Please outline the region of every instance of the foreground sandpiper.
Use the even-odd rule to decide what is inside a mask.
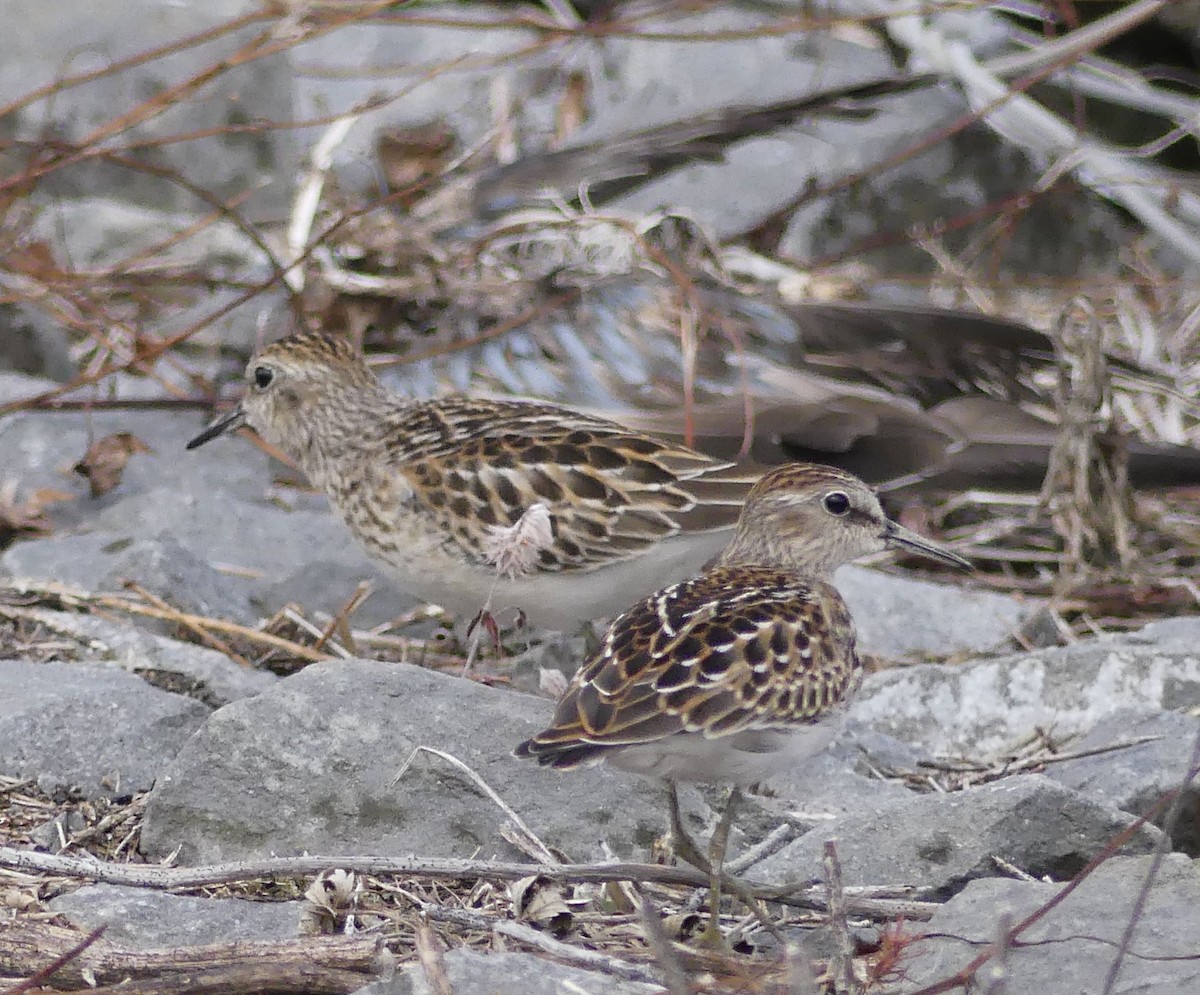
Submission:
[[[243,400],[188,443],[190,450],[244,424],[299,463],[314,484],[324,490],[357,540],[414,595],[470,619],[486,604],[522,610],[533,625],[567,631],[598,618],[609,617],[663,584],[695,574],[725,545],[756,474],[611,422],[545,403],[453,397],[427,401],[408,400],[389,393],[346,340],[306,332],[279,340],[248,363]],[[499,577],[488,555],[494,530],[511,526],[537,502],[549,509],[552,535],[528,574]]]
[[[713,874],[713,894],[719,896],[720,866],[739,787],[753,784],[811,757],[830,742],[840,727],[843,706],[863,678],[852,621],[843,599],[829,581],[834,570],[851,560],[895,546],[952,566],[970,569],[970,563],[888,519],[873,492],[857,477],[830,467],[796,463],[776,468],[761,478],[749,495],[732,540],[712,566],[696,578],[664,588],[625,611],[605,632],[600,650],[580,668],[557,707],[550,727],[518,746],[515,754],[561,770],[604,760],[624,770],[660,777],[668,781],[672,829],[678,853]],[[732,783],[734,789],[706,860],[682,830],[674,788],[676,780]]]

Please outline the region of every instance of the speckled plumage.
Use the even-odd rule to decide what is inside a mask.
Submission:
[[[323,490],[368,554],[394,572],[409,592],[471,617],[490,598],[498,608],[519,607],[533,623],[560,630],[619,611],[634,597],[696,571],[720,549],[755,478],[724,462],[598,418],[552,405],[533,402],[452,397],[429,401],[406,400],[387,391],[346,341],[322,334],[299,334],[269,345],[247,368],[247,393],[238,407],[188,444],[194,447],[243,422],[297,461],[316,485]],[[536,501],[546,504],[552,517],[553,534],[532,575],[498,579],[485,554],[491,529],[512,525]]]
[[[858,686],[862,675],[851,618],[842,598],[827,579],[839,565],[893,544],[960,566],[966,563],[887,519],[872,492],[854,476],[828,467],[792,464],[767,473],[750,494],[733,539],[716,564],[696,578],[666,588],[635,604],[611,624],[599,651],[580,668],[557,707],[550,727],[518,746],[517,754],[563,770],[603,758],[622,768],[675,780],[754,782],[821,749],[835,734],[842,705]]]
[[[615,765],[680,780],[722,779],[692,741],[679,752],[636,750],[638,746],[689,733],[707,740],[725,740],[727,748],[766,761],[781,738],[774,734],[815,721],[834,710],[862,679],[850,618],[840,598],[828,584],[801,581],[793,575],[770,567],[717,567],[698,578],[665,589],[628,610],[610,628],[599,653],[586,663],[557,709],[551,729],[532,740],[525,753],[557,768],[570,768],[608,754]]]

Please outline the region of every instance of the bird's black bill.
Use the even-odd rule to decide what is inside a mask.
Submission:
[[[245,415],[240,405],[227,413],[218,417],[201,432],[187,443],[186,450],[192,450],[227,432],[238,428],[245,424]]]
[[[966,559],[930,541],[893,521],[888,521],[886,539],[889,545],[898,547],[937,562],[965,570],[973,570],[973,565]]]

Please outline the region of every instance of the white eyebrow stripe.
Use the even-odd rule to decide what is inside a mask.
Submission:
[[[789,506],[797,506],[805,504],[812,500],[812,496],[803,496],[789,493],[786,493],[775,496],[774,500],[779,504]]]

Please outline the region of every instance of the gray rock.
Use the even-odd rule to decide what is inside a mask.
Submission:
[[[58,851],[67,845],[71,836],[87,828],[87,820],[77,808],[71,808],[58,814],[50,820],[34,828],[29,834],[34,843],[45,850]]]
[[[953,793],[914,795],[880,804],[871,812],[848,815],[812,831],[757,867],[753,875],[773,883],[823,877],[822,860],[825,840],[835,839],[846,885],[922,885],[950,895],[970,880],[996,873],[995,855],[1031,874],[1068,879],[1134,819],[1126,813],[1084,797],[1040,775],[1024,775]],[[1127,853],[1145,853],[1154,848],[1162,833],[1146,826],[1121,851]]]
[[[768,834],[775,824],[785,819],[802,830],[818,830],[847,815],[865,815],[876,811],[883,805],[910,797],[912,793],[901,784],[866,776],[848,767],[843,760],[824,751],[789,773],[773,778],[762,787],[764,795],[747,795],[736,821],[745,835],[733,836],[738,846],[749,846]],[[755,808],[763,813],[757,820],[752,817]]]
[[[74,535],[53,535],[41,539],[16,543],[0,555],[0,572],[21,581],[58,583],[88,591],[99,591],[103,580],[109,573],[117,555],[134,540],[129,537],[117,537],[109,532]]]
[[[1021,934],[1019,944],[1004,951],[1002,961],[993,958],[976,976],[977,990],[1046,995],[1077,995],[1101,992],[1150,867],[1149,857],[1114,858],[1105,862],[1059,905]],[[1154,880],[1113,991],[1133,995],[1191,995],[1200,990],[1200,961],[1195,958],[1200,931],[1200,869],[1183,855],[1168,855]],[[934,914],[920,931],[928,936],[906,947],[899,992],[908,993],[952,976],[997,940],[1003,919],[1014,926],[1062,891],[1061,885],[992,878],[973,882]]]
[[[933,759],[932,754],[921,748],[905,742],[849,717],[845,722],[842,730],[829,749],[829,753],[841,759],[848,769],[852,769],[865,776],[892,776],[917,770],[923,763]]]
[[[392,73],[397,65],[429,67],[461,58],[464,35],[460,29],[414,24],[380,23],[357,23],[312,39],[296,54],[303,65],[322,65],[328,72],[300,72],[292,80],[298,120],[348,113],[363,106],[379,89],[379,73]],[[436,85],[411,87],[404,98],[367,113],[336,149],[334,162],[341,182],[359,189],[378,189],[376,139],[380,130],[424,125],[436,120],[448,120],[465,148],[486,135],[498,72],[489,60],[528,46],[537,37],[532,32],[496,26],[469,32],[471,50],[483,61],[481,66],[462,65],[455,73],[440,74]],[[553,112],[551,101],[536,88],[539,78],[545,91],[545,80],[555,61],[534,59],[509,64],[503,72],[504,83],[522,106],[520,127],[552,132]],[[475,4],[470,15],[477,24],[506,16],[501,10]],[[298,131],[296,140],[309,149],[324,128]]]
[[[92,615],[34,609],[28,609],[30,617],[56,635],[76,642],[78,646],[71,658],[83,662],[114,664],[158,687],[191,697],[211,707],[218,707],[236,699],[256,694],[275,683],[280,678],[268,672],[242,667],[220,652],[146,632],[129,625]]]
[[[422,754],[398,783],[391,783],[417,744],[450,752],[479,773],[545,841],[577,859],[598,858],[606,841],[619,856],[640,856],[665,826],[665,806],[660,786],[602,767],[560,774],[510,756],[515,744],[544,727],[552,703],[410,666],[348,660],[311,666],[256,697],[235,702],[217,711],[161,774],[148,801],[142,836],[143,851],[157,859],[181,846],[181,861],[192,863],[302,852],[417,854],[427,856],[516,855],[498,832],[506,816],[462,774],[437,757]]]
[[[1085,732],[1106,716],[1123,709],[1184,709],[1200,704],[1200,649],[1182,650],[1135,645],[1117,640],[1097,639],[1065,647],[959,666],[923,665],[870,674],[849,710],[853,719],[936,753],[984,756],[1003,750],[1040,729],[1060,738]]]
[[[59,385],[53,380],[42,375],[35,375],[28,372],[0,369],[0,403],[6,403],[26,398],[54,388]],[[32,417],[25,412],[0,419],[0,446],[5,444],[4,436],[18,421]],[[4,454],[9,455],[8,451],[0,449]]]
[[[37,777],[40,789],[52,794],[68,788],[79,788],[85,797],[122,796],[151,787],[163,761],[173,756],[190,734],[200,726],[209,710],[193,700],[154,688],[136,677],[113,668],[63,663],[36,664],[13,660],[0,662],[0,768],[13,775]]]
[[[752,52],[741,41],[726,40],[698,46],[683,40],[675,44],[629,38],[606,44],[606,59],[613,68],[597,79],[596,114],[577,138],[581,141],[604,141],[652,124],[730,108],[761,106],[811,92],[814,73],[820,73],[821,87],[836,87],[890,72],[885,55],[826,35],[819,40],[801,35],[788,37],[764,35],[755,41]],[[809,115],[798,123],[742,140],[726,150],[719,162],[691,162],[617,199],[620,209],[646,214],[666,206],[684,208],[722,239],[751,229],[795,199],[804,186],[836,170],[849,171],[875,162],[863,132],[843,127],[823,115]],[[662,31],[752,29],[770,19],[770,14],[726,5],[691,15],[682,23],[672,13],[651,21]],[[738,189],[739,197],[730,198],[729,189]]]
[[[55,381],[68,379],[76,370],[68,355],[70,342],[66,328],[43,312],[27,303],[0,305],[0,370],[12,370],[38,377],[47,377]],[[0,387],[0,397],[5,393]]]
[[[98,587],[107,590],[119,590],[126,580],[132,580],[174,606],[186,612],[223,618],[246,624],[256,621],[259,614],[252,608],[247,591],[229,583],[228,578],[219,573],[168,532],[151,539],[134,539],[120,549]]]
[[[1013,635],[1040,606],[1036,601],[1023,601],[1008,595],[892,575],[848,565],[837,572],[835,582],[853,613],[861,649],[891,659],[920,660],[939,659],[960,654],[977,655],[1011,647]]]
[[[204,898],[170,894],[146,889],[97,883],[58,897],[48,903],[50,909],[64,916],[73,924],[86,932],[105,924],[105,940],[122,949],[145,950],[225,942],[283,939],[297,937],[301,902],[254,902],[237,899]]]
[[[97,0],[67,22],[33,0],[5,0],[6,30],[0,37],[0,102],[8,102],[69,74],[93,70],[205,31],[254,8],[247,0],[217,0],[203,4],[164,4],[150,0]],[[76,142],[112,119],[212,66],[255,36],[261,26],[247,25],[239,31],[214,38],[206,43],[179,47],[166,58],[151,59],[87,83],[55,91],[51,99],[34,102],[9,115],[10,137],[37,141],[49,131],[65,142]],[[197,141],[160,143],[147,158],[159,167],[178,170],[192,182],[224,199],[252,191],[251,210],[286,210],[288,190],[278,179],[294,175],[293,138],[285,133],[235,129]],[[280,53],[227,70],[208,82],[200,99],[182,99],[124,133],[129,141],[164,138],[261,120],[295,120],[288,57]],[[195,210],[196,198],[181,187],[139,171],[96,162],[87,162],[55,172],[49,179],[50,193],[65,195],[120,192],[136,203]],[[76,265],[89,268],[84,256],[71,256]]]
[[[1200,617],[1179,617],[1154,621],[1135,632],[1118,637],[1118,641],[1131,645],[1151,645],[1162,650],[1177,652],[1185,652],[1196,651],[1200,646]]]
[[[610,975],[565,965],[532,954],[509,952],[482,953],[464,948],[445,951],[443,959],[451,989],[456,995],[496,995],[519,992],[523,995],[563,995],[568,992],[578,995],[654,995],[662,990],[660,986],[617,980]],[[358,990],[356,995],[432,995],[432,990],[420,965],[411,965],[400,971],[390,980],[374,982]]]
[[[1119,712],[1100,722],[1087,736],[1070,744],[1070,752],[1098,749],[1147,736],[1160,737],[1153,741],[1086,757],[1051,764],[1046,767],[1047,776],[1087,796],[1102,799],[1134,815],[1145,815],[1164,794],[1179,787],[1185,781],[1200,732],[1200,718],[1172,712],[1143,713]],[[1179,816],[1171,832],[1174,848],[1195,856],[1200,855],[1200,785],[1193,779],[1188,786],[1179,809]],[[1165,813],[1155,820],[1160,827],[1164,825]]]
[[[854,723],[848,723],[829,747],[793,770],[772,778],[766,787],[777,804],[763,807],[782,814],[795,822],[806,823],[817,828],[840,816],[873,813],[882,803],[911,798],[913,793],[901,783],[881,778],[879,774],[914,769],[926,755],[891,737]]]
[[[0,417],[0,466],[28,492],[40,488],[77,491],[79,498],[54,504],[49,511],[55,533],[44,539],[18,542],[0,555],[0,575],[70,584],[91,591],[114,587],[127,576],[177,605],[211,611],[246,623],[297,600],[310,610],[338,611],[362,578],[372,579],[376,592],[355,618],[359,624],[376,624],[412,607],[414,602],[378,572],[319,498],[290,508],[273,498],[271,463],[261,451],[243,442],[226,439],[189,454],[182,447],[204,424],[200,415],[156,412],[95,412],[89,424],[81,413],[39,413]],[[132,457],[117,488],[98,499],[86,497],[84,483],[69,470],[84,453],[91,439],[119,431],[130,431],[153,450]],[[0,374],[0,397],[9,385],[18,397],[35,393],[47,383],[11,374]]]
[[[912,129],[929,134],[964,111],[960,96],[936,89],[886,99],[869,122],[827,121],[822,130],[828,149],[812,168],[814,184],[832,185],[851,172],[860,172],[868,179],[854,189],[811,200],[792,216],[778,248],[782,257],[808,260],[840,255],[884,231],[905,230],[918,219],[965,214],[1004,195],[1003,190],[1024,187],[1035,179],[1037,168],[1022,150],[980,124],[905,161],[881,170],[877,165],[900,147],[910,147]],[[1044,199],[1029,212],[1005,252],[1002,265],[1017,272],[1062,276],[1081,271],[1117,274],[1111,250],[1128,243],[1133,233],[1117,209],[1097,196],[1084,192],[1058,201]],[[910,244],[871,254],[874,271],[896,273],[929,272],[933,263]],[[904,279],[887,286],[879,276],[873,283],[873,293],[904,294]]]
[[[554,632],[511,659],[508,665],[513,687],[520,691],[531,694],[544,694],[541,683],[543,670],[556,670],[568,681],[588,656],[588,638]]]
[[[354,592],[360,582],[367,580],[371,586],[371,593],[353,617],[355,627],[368,627],[383,623],[416,607],[418,601],[404,591],[364,555],[345,529],[328,514],[325,518],[321,535],[331,534],[335,540],[314,549],[310,559],[298,561],[303,557],[306,536],[289,535],[280,542],[287,550],[288,568],[275,573],[265,572],[261,581],[254,584],[254,599],[267,613],[290,603],[300,604],[309,610],[336,612]],[[432,623],[405,629],[406,635],[420,637],[428,636],[435,627]]]
[[[126,538],[167,533],[205,562],[236,567],[238,572],[222,575],[232,589],[245,591],[264,615],[306,595],[305,607],[333,612],[341,608],[361,579],[370,578],[377,591],[355,620],[361,624],[372,624],[410,608],[416,603],[383,578],[350,536],[345,526],[321,505],[317,510],[282,508],[261,498],[270,480],[266,472],[257,483],[259,498],[247,501],[220,488],[179,492],[163,486],[132,495],[100,514],[96,525]],[[279,578],[293,576],[300,582],[294,588],[280,583]]]
[[[184,445],[203,426],[203,418],[196,412],[99,411],[86,415],[76,411],[21,413],[0,418],[0,452],[6,471],[30,489],[44,487],[78,493],[78,501],[56,503],[51,512],[59,530],[97,528],[100,516],[133,495],[156,492],[158,500],[177,506],[185,493],[203,496],[232,494],[245,499],[260,499],[270,482],[267,456],[250,445],[209,446],[195,454],[185,454]],[[128,461],[118,486],[102,498],[89,498],[85,481],[70,471],[94,440],[119,432],[131,432],[152,451],[136,454]],[[46,381],[27,381],[11,386],[15,398],[31,396],[46,387]],[[156,535],[161,529],[146,528],[140,535]],[[11,375],[0,381],[0,392],[11,382]]]

